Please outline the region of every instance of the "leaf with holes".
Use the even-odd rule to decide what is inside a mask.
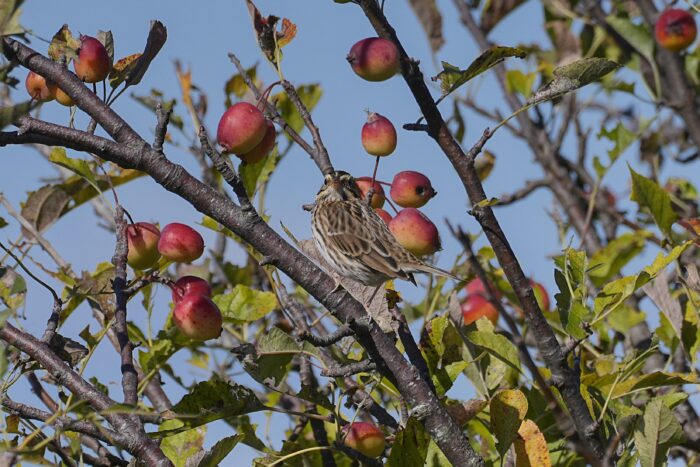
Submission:
[[[590,57],[581,59],[569,64],[553,69],[554,79],[537,90],[526,102],[525,107],[530,106],[551,100],[578,89],[600,79],[620,67],[620,65],[610,60],[594,57]]]

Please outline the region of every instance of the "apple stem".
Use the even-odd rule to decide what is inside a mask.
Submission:
[[[380,156],[377,156],[372,177],[372,185],[373,185],[376,179],[376,176],[378,169],[380,158]]]
[[[388,197],[385,200],[391,207],[395,213],[396,214],[400,213],[399,212],[399,211],[396,207],[391,201]]]
[[[261,94],[260,98],[258,99],[257,106],[260,110],[261,103],[264,101],[267,101],[272,90],[275,86],[283,84],[280,82],[282,81],[276,81],[268,86]]]
[[[103,101],[106,102],[107,100],[106,80],[105,78],[102,82],[103,97]]]
[[[391,186],[391,183],[378,180],[374,180],[378,183],[386,186]]]
[[[124,208],[122,207],[123,210],[125,214],[129,220],[131,225],[134,225],[135,223],[132,217],[128,211]]]
[[[96,83],[92,83],[92,89],[94,94],[97,95],[97,87]]]

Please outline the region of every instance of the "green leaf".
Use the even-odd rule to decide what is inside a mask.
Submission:
[[[486,331],[472,331],[467,334],[467,339],[475,345],[485,350],[491,355],[502,361],[518,372],[520,372],[520,363],[517,350],[514,344],[509,340],[505,336]]]
[[[530,97],[537,75],[536,73],[525,73],[520,70],[515,69],[506,71],[506,87],[508,91],[520,94],[521,95],[526,98]]]
[[[502,457],[508,450],[517,436],[518,430],[528,411],[528,402],[526,397],[520,390],[503,390],[496,394],[490,402],[490,411],[491,427],[498,441],[498,451]]]
[[[213,300],[221,311],[225,321],[237,324],[242,324],[255,321],[263,317],[278,307],[277,299],[275,293],[257,290],[240,284],[235,286],[232,292],[225,294],[213,296]]]
[[[220,419],[254,412],[262,410],[264,406],[252,390],[234,383],[214,379],[196,384],[172,409],[178,418],[184,422],[184,427],[193,428]]]
[[[54,147],[50,153],[49,160],[54,163],[70,170],[82,177],[95,188],[96,191],[101,192],[91,168],[87,161],[80,159],[74,159],[67,156],[65,148],[59,147]]]
[[[274,98],[277,102],[276,106],[279,113],[290,126],[298,133],[304,128],[304,122],[296,107],[289,98],[286,93],[278,93]],[[296,91],[302,102],[310,112],[315,108],[323,93],[321,86],[318,84],[309,84],[296,87]]]
[[[537,90],[526,102],[526,107],[541,103],[561,96],[596,81],[620,67],[620,65],[612,61],[602,58],[591,57],[581,59],[566,65],[553,69],[554,79]]]
[[[428,449],[430,442],[430,437],[420,423],[412,417],[408,421],[405,428],[396,434],[396,438],[391,450],[391,453],[386,463],[387,467],[421,466],[425,464]]]
[[[234,104],[231,97],[232,94],[240,99],[244,97],[249,90],[244,78],[242,74],[239,73],[234,75],[225,83],[224,90],[226,96],[226,100],[225,104],[227,108]],[[246,70],[246,75],[255,83],[257,72],[257,64],[256,64]]]
[[[23,0],[0,0],[0,37],[19,34],[23,33],[25,30],[20,24],[19,19],[22,11],[19,7]]]
[[[627,18],[611,15],[606,18],[606,22],[619,34],[624,38],[639,52],[650,61],[654,61],[654,54],[655,42],[650,30],[644,25],[633,23]]]
[[[103,44],[108,54],[110,63],[114,63],[114,43],[113,36],[111,31],[105,31],[99,30],[96,38]]]
[[[443,71],[431,79],[434,81],[439,81],[442,92],[442,99],[470,80],[500,63],[506,58],[511,57],[523,58],[528,54],[524,51],[517,48],[498,46],[494,46],[486,50],[469,65],[466,70],[461,70],[457,67],[446,62],[442,61]]]
[[[239,174],[249,198],[253,197],[258,189],[267,181],[279,162],[280,158],[277,146],[274,150],[263,159],[253,164],[242,162],[239,167]]]
[[[637,135],[629,130],[620,122],[611,130],[608,130],[602,126],[597,138],[604,138],[614,143],[614,147],[607,152],[610,159],[611,163],[615,162],[621,153],[637,140]]]
[[[633,232],[625,233],[614,239],[592,256],[590,262],[589,276],[591,280],[596,287],[600,287],[609,280],[620,272],[626,264],[643,251],[645,244],[645,240],[651,236],[650,232],[642,230]]]
[[[161,442],[160,446],[163,452],[173,463],[177,467],[185,467],[187,460],[200,452],[203,446],[206,431],[206,427],[197,427],[199,428],[186,430],[170,436],[165,437]],[[159,431],[169,431],[178,429],[184,426],[183,422],[179,420],[166,420],[159,426]]]
[[[664,234],[669,235],[673,224],[677,219],[677,215],[673,209],[670,197],[666,191],[654,181],[639,174],[629,167],[632,179],[632,188],[631,199],[637,203],[641,209],[648,208],[657,225]]]
[[[19,117],[26,115],[39,104],[27,101],[18,104],[7,106],[2,106],[0,109],[0,129],[2,129],[9,125],[14,123]]]
[[[160,332],[153,344],[148,349],[148,351],[139,350],[139,363],[145,373],[158,369],[167,362],[169,358],[175,354],[182,346],[176,345],[164,332]]]
[[[444,314],[431,320],[421,339],[421,349],[427,363],[434,384],[439,395],[444,395],[452,386],[458,375],[469,366],[470,356],[464,353],[466,349],[458,331],[450,321],[448,315]]]
[[[643,417],[638,422],[634,434],[635,443],[642,467],[661,467],[667,459],[667,453],[669,448],[681,442],[684,438],[683,429],[671,410],[666,407],[660,400],[652,400],[645,408]]]
[[[218,441],[211,449],[207,451],[197,465],[197,467],[217,467],[233,449],[244,437],[244,435],[238,435],[226,437]]]

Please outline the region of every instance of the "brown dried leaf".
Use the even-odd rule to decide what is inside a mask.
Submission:
[[[21,211],[22,216],[28,220],[40,233],[44,231],[62,216],[71,198],[59,186],[47,185],[34,192],[31,192]],[[26,229],[22,228],[23,235],[29,239],[33,238],[31,234]]]
[[[459,426],[463,426],[472,419],[488,405],[488,401],[477,399],[471,399],[464,402],[457,402],[451,403],[446,406],[447,411]]]
[[[275,32],[277,39],[277,44],[280,49],[287,45],[293,40],[297,33],[297,26],[288,19],[283,17],[282,22],[282,27],[280,31]]]
[[[124,81],[127,87],[139,83],[145,74],[152,61],[156,56],[167,40],[167,30],[163,24],[159,21],[152,21],[144,51],[126,75]]]
[[[437,6],[436,0],[409,0],[410,5],[420,22],[428,38],[432,53],[437,53],[445,42],[443,35],[442,24],[442,16]]]
[[[511,12],[524,3],[524,0],[491,0],[486,2],[481,18],[481,28],[486,34],[494,27],[506,16]]]
[[[518,431],[518,438],[514,441],[514,446],[516,454],[516,467],[551,467],[551,462],[547,446],[547,442],[537,426],[532,420],[527,419],[523,421]]]

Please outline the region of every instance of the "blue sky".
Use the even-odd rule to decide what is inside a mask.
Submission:
[[[169,39],[140,85],[129,93],[144,95],[156,87],[168,97],[180,97],[173,63],[177,59],[192,70],[193,81],[209,95],[209,111],[206,122],[212,134],[223,110],[223,85],[235,71],[226,54],[233,51],[247,67],[259,61],[259,75],[268,83],[276,79],[273,69],[264,61],[256,45],[247,10],[242,0],[201,2],[124,0],[119,2],[71,0],[48,2],[29,0],[24,7],[23,24],[40,37],[48,38],[66,22],[73,31],[93,35],[100,29],[113,31],[117,59],[142,50],[150,19],[160,19],[168,29]],[[283,67],[286,78],[297,84],[321,82],[324,93],[314,115],[335,166],[359,176],[371,174],[373,159],[363,152],[359,135],[368,109],[381,113],[399,125],[418,119],[419,111],[403,80],[397,78],[381,83],[369,83],[354,76],[344,58],[355,41],[375,34],[359,8],[351,4],[339,5],[330,0],[258,1],[261,12],[289,18],[298,25],[298,36],[284,51]],[[400,131],[396,154],[382,160],[378,178],[389,181],[400,170],[417,170],[429,176],[439,194],[422,210],[435,221],[442,234],[444,249],[438,263],[448,266],[459,249],[444,227],[445,218],[476,233],[478,225],[467,215],[468,201],[455,173],[435,144],[425,134]],[[525,271],[552,290],[554,286],[551,256],[560,252],[555,226],[547,212],[553,209],[551,196],[542,189],[520,204],[496,210],[498,217]],[[451,1],[437,1],[444,15],[446,46],[433,58],[422,30],[405,0],[387,0],[385,10],[410,56],[419,59],[426,77],[436,75],[440,59],[465,68],[479,52],[459,20]],[[309,236],[309,216],[300,206],[312,201],[322,179],[308,156],[296,147],[275,173],[266,204],[272,227],[278,228],[280,220],[300,238]],[[46,235],[76,270],[92,270],[98,262],[111,260],[114,239],[97,226],[90,207],[86,206],[62,218]],[[184,202],[147,179],[140,179],[119,190],[120,199],[136,220],[197,223],[202,217]],[[486,146],[499,157],[494,172],[484,185],[490,197],[513,191],[542,174],[528,148],[502,129]],[[29,148],[8,147],[0,149],[0,188],[15,206],[45,178],[55,176],[55,170]],[[491,39],[502,45],[545,41],[540,3],[529,2],[495,29]],[[95,375],[110,386],[112,396],[119,397],[118,356],[106,345],[88,368],[87,375]],[[48,295],[31,284],[23,324],[34,333],[41,330],[51,307]],[[156,118],[125,94],[114,106],[149,141]],[[488,74],[469,85],[475,98],[488,109],[497,106],[507,114],[493,74]],[[624,206],[629,207],[627,173],[622,160],[607,180]],[[465,146],[470,146],[490,123],[466,112],[467,130]],[[199,175],[195,161],[187,152],[168,147],[167,156]],[[67,124],[67,109],[51,103],[42,109],[42,118]],[[82,307],[65,331],[78,333],[90,320],[89,311]],[[161,324],[168,312],[168,292],[160,292],[154,320]],[[283,417],[274,416],[270,434],[277,447],[287,423]],[[241,445],[234,452],[242,466],[257,454]],[[474,393],[466,382],[460,381],[451,394],[462,399]],[[207,439],[208,446],[228,433],[224,427],[214,426]],[[2,240],[15,239],[18,231],[14,224],[0,232]],[[602,156],[609,144],[593,139],[592,152]],[[528,72],[534,68],[531,61],[516,61],[508,64]],[[143,322],[137,303],[133,303],[129,318]],[[244,258],[239,248],[229,248],[229,258],[235,261]],[[186,368],[187,381],[203,377],[203,373]],[[31,45],[45,54],[47,44],[35,38]],[[415,297],[410,284],[401,285],[398,290]],[[37,261],[48,261],[38,248],[32,252]],[[449,100],[441,104],[447,116],[451,113]],[[79,116],[77,126],[84,128],[87,120]],[[189,121],[182,106],[175,109]],[[210,244],[213,237],[200,228]],[[25,98],[21,88],[16,99]],[[264,427],[264,417],[255,418]]]

